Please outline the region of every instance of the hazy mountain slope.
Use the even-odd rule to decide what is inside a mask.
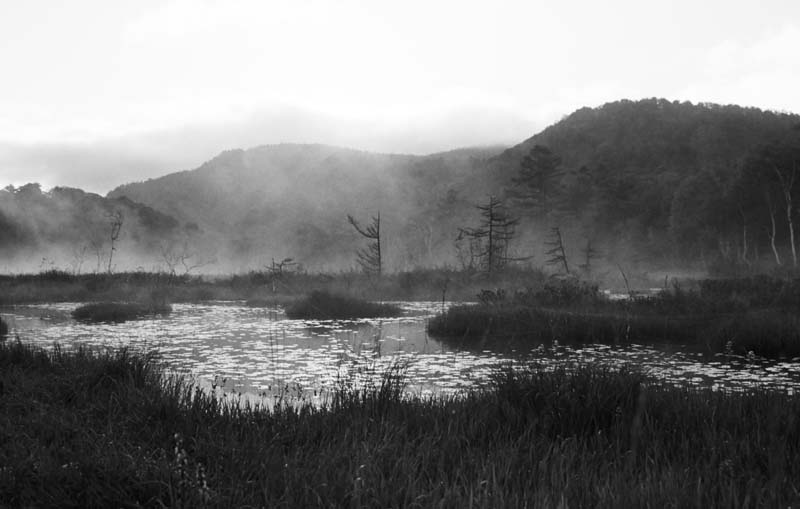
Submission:
[[[485,160],[501,150],[496,148],[459,150],[427,156],[377,154],[322,145],[281,144],[225,152],[195,170],[177,173],[143,182],[124,185],[108,193],[111,198],[124,196],[152,207],[185,222],[198,224],[205,233],[206,243],[215,245],[218,258],[230,261],[229,269],[260,267],[274,258],[292,257],[314,269],[332,269],[352,266],[360,240],[345,218],[349,213],[365,224],[376,213],[381,213],[388,268],[401,268],[421,264],[433,264],[451,257],[452,244],[462,217],[472,215],[472,204],[486,192]]]
[[[613,266],[620,262],[687,263],[723,258],[749,260],[762,257],[767,249],[763,202],[744,195],[762,196],[766,190],[742,183],[752,177],[754,157],[768,144],[793,143],[800,117],[749,108],[652,100],[620,101],[593,108],[583,108],[511,149],[467,149],[426,156],[378,154],[322,145],[273,145],[225,152],[198,168],[116,188],[110,198],[126,197],[176,218],[182,224],[197,225],[193,248],[198,256],[217,257],[219,271],[259,268],[274,258],[292,257],[316,271],[354,267],[355,251],[365,243],[345,220],[349,213],[365,224],[373,214],[381,213],[387,266],[391,271],[421,265],[458,264],[454,242],[460,228],[476,226],[480,216],[474,205],[485,202],[489,194],[509,196],[513,213],[522,217],[514,247],[515,253],[534,256],[533,263],[545,264],[549,229],[556,225],[563,231],[574,266],[583,263],[588,242]],[[523,158],[536,145],[545,145],[562,160],[553,190],[553,210],[544,216],[516,197],[521,186],[515,182]],[[779,224],[775,242],[786,250],[786,225]]]
[[[595,108],[583,108],[493,159],[491,166],[494,175],[512,195],[522,159],[536,145],[544,145],[561,158],[560,174],[556,187],[559,208],[547,218],[537,218],[543,226],[557,224],[573,232],[572,247],[582,245],[592,238],[604,240],[606,255],[633,251],[641,257],[653,258],[692,259],[714,257],[719,243],[727,245],[743,241],[735,238],[746,225],[751,228],[751,241],[763,242],[763,225],[756,216],[765,208],[762,203],[752,203],[752,210],[747,210],[747,224],[715,224],[714,216],[738,216],[743,197],[734,195],[749,160],[767,144],[798,144],[800,116],[742,107],[648,99],[640,101],[618,101]],[[763,192],[750,186],[745,186],[744,195]],[[761,169],[767,181],[772,170]]]
[[[159,252],[162,245],[167,246],[183,234],[183,226],[173,218],[144,205],[136,203],[124,197],[111,199],[77,189],[58,187],[44,193],[38,184],[29,184],[16,188],[10,187],[0,190],[0,254],[8,270],[32,270],[57,268],[64,270],[107,270],[110,245],[112,215],[118,213],[122,222],[111,267],[131,269],[141,265],[151,269],[156,261],[151,254]]]
[[[605,104],[597,108],[582,108],[500,155],[498,160],[517,159],[535,144],[544,144],[561,155],[567,167],[603,164],[622,168],[645,168],[654,164],[679,169],[689,169],[692,164],[727,163],[738,160],[755,146],[778,139],[800,121],[800,116],[732,105],[722,105],[707,103],[696,104],[660,99],[648,99],[637,101],[622,100]]]

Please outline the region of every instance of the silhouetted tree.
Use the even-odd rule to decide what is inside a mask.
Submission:
[[[471,259],[470,266],[478,265],[485,272],[490,273],[507,265],[512,259],[508,253],[509,242],[515,237],[515,228],[519,222],[518,218],[511,217],[506,210],[503,202],[495,197],[490,195],[488,202],[484,205],[475,206],[481,213],[482,218],[479,228],[463,228],[459,230],[459,236],[457,240],[465,239],[469,241]]]
[[[798,177],[798,164],[800,160],[800,150],[792,150],[788,147],[779,147],[765,154],[766,163],[773,172],[779,192],[783,199],[788,230],[790,247],[792,255],[793,265],[796,269],[798,260],[795,236],[794,218],[796,201],[795,190]]]
[[[118,241],[124,221],[123,213],[119,210],[115,210],[107,214],[109,222],[110,229],[109,233],[110,237],[110,247],[107,271],[110,274],[113,268],[112,263],[113,257],[116,250],[116,242]]]
[[[550,237],[546,243],[549,248],[546,252],[546,254],[551,257],[546,261],[547,264],[554,265],[559,265],[563,266],[564,272],[569,275],[570,271],[562,235],[559,227],[551,227]]]
[[[515,187],[509,190],[509,194],[520,202],[520,205],[533,211],[534,215],[548,217],[552,210],[554,203],[553,199],[557,186],[557,179],[564,174],[561,168],[561,158],[546,147],[541,145],[535,145],[521,161],[519,175],[512,180]]]
[[[591,238],[588,239],[585,247],[583,251],[584,259],[584,263],[578,266],[583,271],[586,276],[591,276],[592,272],[592,261],[596,259],[600,256],[600,253],[594,248],[593,243]]]
[[[800,180],[800,140],[778,144],[764,145],[748,157],[737,183],[737,187],[751,194],[760,194],[763,198],[761,209],[767,212],[768,218],[764,219],[762,214],[757,214],[742,207],[742,214],[760,215],[762,224],[768,223],[765,228],[776,264],[782,264],[779,252],[779,220],[781,230],[786,232],[785,241],[791,251],[793,267],[798,266],[798,256],[796,243],[795,218],[797,205],[800,201],[798,180]],[[743,202],[752,208],[752,203]]]
[[[382,254],[381,249],[381,222],[380,211],[377,215],[372,217],[372,223],[364,229],[351,215],[347,216],[349,222],[356,230],[361,235],[370,240],[367,248],[357,250],[358,262],[366,274],[381,276],[383,268]]]

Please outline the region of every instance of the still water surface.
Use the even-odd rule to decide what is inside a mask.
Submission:
[[[773,360],[725,355],[706,356],[669,346],[545,345],[523,351],[463,350],[429,337],[425,331],[426,320],[442,309],[442,303],[422,302],[400,302],[405,314],[398,318],[374,320],[336,321],[288,320],[280,308],[248,308],[241,303],[218,302],[205,304],[175,304],[169,317],[114,324],[84,324],[70,319],[70,313],[78,304],[64,303],[3,308],[0,313],[22,341],[49,346],[56,342],[65,348],[81,344],[102,347],[129,346],[138,349],[158,349],[166,362],[176,370],[191,375],[199,385],[229,394],[245,394],[249,398],[260,395],[274,400],[288,395],[311,400],[320,399],[339,383],[360,383],[398,363],[404,364],[410,390],[418,393],[453,392],[485,383],[490,372],[499,365],[534,358],[548,365],[569,362],[595,363],[612,366],[633,364],[667,383],[695,385],[714,389],[739,390],[755,385],[792,393],[800,387],[800,358]]]

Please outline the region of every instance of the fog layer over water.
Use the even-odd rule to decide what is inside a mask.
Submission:
[[[339,384],[357,384],[378,379],[392,365],[404,366],[410,391],[425,394],[441,392],[450,393],[485,384],[492,370],[504,364],[535,359],[547,366],[568,362],[581,362],[611,366],[634,365],[666,383],[701,386],[713,389],[738,390],[757,385],[774,389],[793,391],[800,386],[800,359],[771,360],[727,355],[706,356],[672,347],[590,345],[581,347],[557,344],[534,347],[528,351],[493,351],[486,349],[463,350],[429,337],[425,331],[426,319],[442,309],[442,303],[403,303],[404,316],[393,319],[342,321],[288,320],[280,308],[249,308],[238,303],[174,304],[172,316],[118,324],[83,324],[70,319],[70,313],[78,304],[33,305],[2,309],[2,315],[22,341],[47,346],[57,343],[67,348],[82,344],[100,347],[130,346],[136,349],[158,349],[166,362],[177,371],[192,375],[200,386],[230,393],[265,396],[274,400],[287,396],[318,401]]]

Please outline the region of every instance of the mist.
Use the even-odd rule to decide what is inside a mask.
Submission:
[[[304,109],[287,107],[262,110],[233,122],[201,123],[116,137],[112,136],[87,142],[0,143],[0,182],[17,186],[36,181],[46,188],[61,186],[76,187],[102,195],[122,184],[154,178],[177,171],[194,169],[223,151],[279,143],[320,143],[374,152],[424,155],[469,146],[510,145],[525,138],[539,126],[516,113],[478,108],[467,108],[392,120],[344,118]]]

